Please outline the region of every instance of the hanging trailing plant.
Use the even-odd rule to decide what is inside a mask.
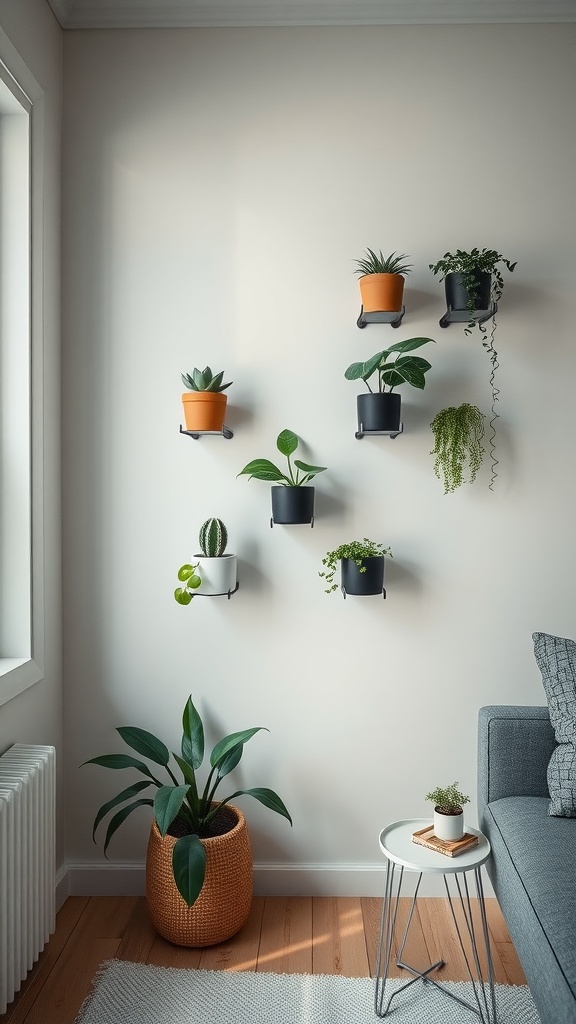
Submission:
[[[484,414],[475,406],[464,403],[458,407],[448,407],[439,412],[430,425],[434,436],[435,444],[431,454],[435,456],[434,471],[437,477],[443,480],[445,494],[453,492],[465,482],[473,483],[481,466],[485,450],[482,444],[484,433]],[[464,478],[467,470],[467,480]]]

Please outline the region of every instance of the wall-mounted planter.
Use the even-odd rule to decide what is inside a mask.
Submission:
[[[308,524],[313,526],[314,520],[314,510],[315,488],[311,486],[298,486],[294,487],[282,486],[272,486],[271,491],[272,512],[271,527],[275,524]]]
[[[382,594],[386,598],[386,593],[384,589],[384,566],[385,560],[383,556],[372,556],[362,559],[361,567],[352,559],[341,559],[341,588],[345,598],[348,594],[356,596],[370,596]]]
[[[227,403],[227,397],[224,393],[205,391],[197,392],[191,391],[182,394],[182,399],[186,430],[191,433],[196,432],[216,432],[221,433],[223,429]]]
[[[468,292],[465,286],[462,273],[448,273],[445,279],[445,289],[447,308],[460,311],[470,311],[468,305]],[[490,307],[491,297],[491,274],[483,271],[475,271],[472,275],[474,282],[474,293],[473,306],[474,310],[486,310]]]
[[[396,393],[385,392],[387,393],[365,393],[357,396],[358,433],[362,435],[367,432],[392,433],[401,433],[401,396]]]
[[[202,581],[201,587],[198,592],[198,596],[219,596],[233,593],[237,588],[237,554],[225,554],[218,557],[209,557],[198,554],[193,556],[198,565],[198,571]]]
[[[363,276],[359,278],[359,284],[363,309],[363,313],[384,312],[398,312],[402,310],[405,280],[401,274],[387,273],[377,273]]]

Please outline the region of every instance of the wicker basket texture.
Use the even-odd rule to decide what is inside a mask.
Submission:
[[[156,930],[169,941],[177,945],[189,947],[206,947],[225,941],[238,932],[247,920],[251,908],[253,888],[252,854],[246,820],[238,808],[228,805],[237,817],[237,824],[226,834],[201,840],[206,850],[206,873],[203,887],[197,901],[189,908],[176,888],[172,871],[172,852],[176,839],[168,835],[162,838],[153,820],[149,839],[146,866],[146,896],[151,917]]]

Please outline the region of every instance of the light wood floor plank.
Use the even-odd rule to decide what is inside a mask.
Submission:
[[[257,970],[278,973],[312,973],[312,897],[277,897],[273,899],[267,898],[262,923],[262,934],[258,959]]]
[[[313,930],[313,974],[340,975],[346,977],[370,977],[370,970],[364,937],[364,929],[361,902],[360,898],[326,898],[314,898],[312,910]]]
[[[266,901],[265,897],[255,896],[253,901],[249,918],[239,933],[227,942],[203,950],[200,962],[201,969],[233,971],[256,971],[261,937],[263,915]]]

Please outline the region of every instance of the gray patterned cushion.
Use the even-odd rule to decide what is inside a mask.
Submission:
[[[536,661],[541,671],[552,725],[558,745],[553,752],[548,765],[548,785],[551,798],[548,814],[576,818],[576,643],[572,640],[541,633],[533,633],[533,637]]]

